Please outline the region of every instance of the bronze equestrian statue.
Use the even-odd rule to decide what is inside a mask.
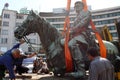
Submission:
[[[75,4],[75,9],[77,13],[77,16],[74,23],[74,27],[71,28],[70,36],[71,38],[69,42],[69,46],[73,62],[73,64],[72,66],[74,67],[73,71],[69,72],[66,72],[66,68],[64,50],[64,39],[60,32],[55,28],[48,22],[44,19],[38,15],[36,15],[32,10],[30,13],[27,18],[22,24],[22,25],[17,28],[14,32],[16,38],[20,39],[32,33],[38,33],[38,34],[40,38],[41,43],[46,52],[47,62],[49,69],[53,71],[54,75],[56,75],[56,77],[59,73],[62,76],[71,76],[76,78],[80,78],[84,80],[85,80],[86,70],[88,70],[89,65],[90,61],[88,59],[86,55],[86,52],[89,47],[94,46],[99,48],[99,46],[95,41],[94,35],[93,37],[91,34],[91,32],[92,30],[88,28],[89,22],[91,18],[91,15],[89,11],[83,11],[83,7],[84,7],[83,3],[79,2],[78,2],[76,3]],[[111,46],[115,50],[114,53],[115,54],[114,56],[118,54],[118,50],[116,48],[113,44],[105,43],[105,45],[107,44],[106,48],[107,47]],[[112,52],[111,54],[113,55]],[[108,56],[108,53],[107,54]]]

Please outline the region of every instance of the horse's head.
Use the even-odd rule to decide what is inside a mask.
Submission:
[[[36,15],[33,11],[30,11],[30,12],[26,19],[22,24],[23,25],[21,25],[15,29],[14,34],[16,38],[20,39],[27,35],[31,34],[29,33],[34,33],[35,32],[33,27],[35,27],[35,20],[40,16]]]

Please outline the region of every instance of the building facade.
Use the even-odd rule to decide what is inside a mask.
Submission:
[[[102,28],[105,26],[107,26],[113,38],[113,40],[118,40],[118,35],[115,24],[115,20],[120,17],[120,6],[116,7],[108,8],[105,9],[95,10],[90,10],[92,15],[92,20],[94,23],[98,31],[101,32]],[[57,28],[57,29],[62,31],[63,29],[64,24],[65,16],[66,15],[64,10],[64,8],[62,12],[60,9],[61,12],[57,13],[58,12],[48,13],[40,13],[41,17],[42,16],[55,27]],[[74,10],[72,9],[70,12],[70,16],[69,14],[70,20],[70,26],[74,25],[73,24],[74,18],[75,20],[75,15],[76,15]],[[90,26],[89,26],[90,28],[92,27]],[[55,10],[58,11],[59,11],[59,10]]]
[[[113,38],[113,40],[118,40],[118,34],[116,29],[115,20],[119,18],[120,16],[120,6],[116,7],[108,8],[105,9],[97,10],[92,11],[92,19],[94,23],[99,30],[101,30],[102,27],[106,25],[108,28]]]
[[[2,19],[0,15],[0,17],[0,34],[1,32],[1,27]]]
[[[2,10],[1,20],[2,18],[1,23],[1,28],[0,43],[0,51],[4,52],[8,50],[14,45],[19,41],[15,39],[14,35],[14,31],[18,26],[22,24],[23,21],[27,18],[28,14],[25,14],[19,13],[16,11],[5,9]],[[39,39],[36,33],[32,34],[26,37],[30,38],[29,39],[31,43],[35,43],[39,42],[40,43],[38,39]],[[22,45],[21,46],[22,50],[26,52],[28,51],[32,51],[30,47],[28,47],[29,45],[24,44]]]
[[[3,9],[1,17],[2,21],[1,22],[1,27],[0,44],[0,50],[5,51],[11,48],[17,41],[14,36],[14,29],[20,25],[22,24],[22,23],[26,18],[28,14],[25,14],[19,13],[16,11],[5,9]],[[108,8],[105,9],[95,10],[90,10],[92,14],[92,19],[95,25],[98,30],[101,30],[102,27],[106,25],[107,25],[113,38],[113,40],[118,40],[118,36],[114,21],[118,18],[120,17],[120,6],[116,7]],[[65,18],[65,9],[57,8],[59,9],[54,9],[54,11],[52,12],[40,12],[40,14],[39,15],[43,17],[51,24],[60,31],[63,31],[64,22]],[[39,44],[40,42],[38,35],[35,32],[34,34],[30,34],[32,35],[27,36],[33,44],[34,43]],[[70,26],[72,26],[75,18],[76,16],[76,14],[73,8],[71,8],[70,15],[69,14],[70,20]],[[28,47],[25,43],[22,47],[23,50],[27,52],[27,51],[31,51],[30,47]],[[90,25],[89,27],[91,27]]]

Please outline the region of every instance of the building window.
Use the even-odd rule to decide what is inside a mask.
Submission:
[[[118,37],[117,33],[111,33],[112,37]]]
[[[19,19],[23,19],[24,18],[23,15],[17,15],[16,18]]]
[[[114,21],[116,20],[113,19],[109,20],[109,23],[114,23]]]
[[[116,27],[114,26],[109,26],[109,30],[116,30]]]
[[[74,21],[76,19],[73,17],[69,19],[71,20],[69,21]],[[65,20],[65,19],[64,18],[64,20]]]
[[[65,26],[62,24],[54,24],[52,25],[56,28],[63,28]]]
[[[1,38],[0,40],[1,44],[7,44],[8,40],[7,38]]]
[[[2,30],[2,33],[0,34],[4,35],[8,35],[8,30]]]
[[[9,22],[5,21],[3,21],[3,26],[9,26]]]
[[[102,20],[102,24],[108,24],[108,20],[104,20],[103,22]]]
[[[120,12],[119,13],[118,11],[117,16],[120,16]]]
[[[16,24],[16,28],[17,27],[21,26],[22,23],[17,22]]]
[[[10,14],[6,14],[5,12],[4,17],[5,18],[9,19],[10,18]]]
[[[97,19],[110,17],[119,16],[120,14],[120,12],[116,12],[116,13],[105,14],[101,15],[92,16],[92,19]]]
[[[102,21],[98,21],[94,23],[96,24],[94,25],[102,25]]]
[[[49,19],[45,19],[49,22],[62,22],[66,19],[62,18],[53,18]]]

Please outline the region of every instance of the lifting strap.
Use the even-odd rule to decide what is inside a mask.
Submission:
[[[90,24],[92,28],[94,32],[95,30],[95,34],[97,39],[99,43],[100,49],[100,53],[101,57],[107,58],[106,57],[106,48],[102,40],[102,39],[97,31],[95,26],[92,20],[91,19]],[[85,6],[84,5],[84,10],[87,10],[87,5],[86,0],[82,0],[82,2],[83,2]]]
[[[23,38],[26,43],[35,51],[33,52],[39,53],[32,45],[29,40],[25,35]]]
[[[69,16],[70,8],[71,0],[67,0],[67,2],[66,15],[64,25],[64,32],[66,33],[63,33],[65,37],[65,58],[66,68],[66,72],[70,72],[73,71],[73,63],[71,55],[68,44],[69,40],[69,36],[70,26],[70,21]]]

